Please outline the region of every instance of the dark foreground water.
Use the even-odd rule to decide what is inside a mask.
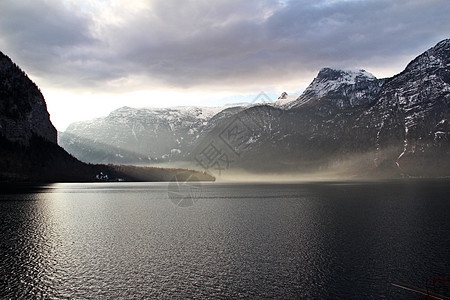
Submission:
[[[391,286],[392,281],[424,287],[426,278],[435,275],[450,276],[450,186],[448,180],[404,183],[331,183],[309,184],[202,184],[195,206],[184,208],[174,206],[167,196],[168,185],[163,183],[102,183],[4,187],[0,199],[0,298],[173,298],[241,298],[368,299],[416,299],[415,295]]]

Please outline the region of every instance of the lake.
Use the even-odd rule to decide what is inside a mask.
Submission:
[[[426,278],[436,275],[450,276],[450,190],[449,180],[426,181],[297,183],[293,184],[245,183],[204,183],[193,185],[192,203],[181,205],[170,194],[185,193],[166,183],[63,183],[43,185],[25,185],[3,186],[0,198],[0,287],[0,298],[193,298],[280,298],[329,299],[417,299],[415,295],[392,286],[391,282],[400,282],[424,288]]]

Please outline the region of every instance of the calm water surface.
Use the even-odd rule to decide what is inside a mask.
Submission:
[[[3,187],[0,197],[0,298],[173,298],[241,298],[370,299],[416,299],[413,295],[390,285],[393,281],[424,287],[425,279],[434,275],[450,276],[450,186],[448,181],[427,181],[429,182],[277,184],[202,183],[197,204],[187,208],[176,207],[169,199],[167,183],[98,183]]]

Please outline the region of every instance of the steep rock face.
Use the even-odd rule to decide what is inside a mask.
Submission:
[[[449,125],[450,111],[450,39],[441,42],[418,57],[408,64],[404,71],[387,81],[383,86],[373,106],[369,109],[359,118],[357,127],[364,127],[369,130],[374,129],[369,134],[376,139],[376,146],[378,150],[391,146],[395,148],[396,157],[392,158],[396,165],[403,171],[410,173],[419,168],[424,168],[425,161],[446,162],[450,154],[450,129]],[[382,155],[378,155],[377,160],[383,160]]]
[[[45,101],[38,87],[28,78],[26,74],[5,55],[0,52],[0,181],[27,181],[40,182],[93,180],[97,170],[94,166],[85,165],[70,155],[56,144],[57,140],[57,133],[49,119]]]
[[[326,101],[335,106],[344,109],[361,106],[368,104],[379,92],[384,80],[379,80],[373,75],[365,70],[353,71],[347,71],[328,68],[323,68],[313,81],[295,101],[288,104],[286,108],[293,109],[311,101]]]
[[[26,75],[21,69],[12,62],[10,58],[0,52],[0,134],[9,140],[14,142],[18,142],[25,145],[29,144],[31,138],[33,134],[41,137],[48,141],[56,144],[57,140],[57,132],[50,120],[45,101],[39,89]]]

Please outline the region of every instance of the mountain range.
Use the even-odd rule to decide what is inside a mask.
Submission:
[[[251,172],[294,173],[333,172],[354,177],[438,177],[450,175],[449,113],[450,101],[450,40],[446,39],[417,57],[400,73],[392,77],[379,79],[365,70],[351,71],[323,68],[300,96],[290,96],[284,93],[274,102],[213,108],[197,107],[168,108],[164,109],[124,107],[114,111],[108,117],[71,124],[65,132],[59,134],[59,144],[76,157],[85,162],[102,163],[152,164],[170,162],[175,165],[186,161],[203,170],[220,172],[230,168],[243,169]]]

